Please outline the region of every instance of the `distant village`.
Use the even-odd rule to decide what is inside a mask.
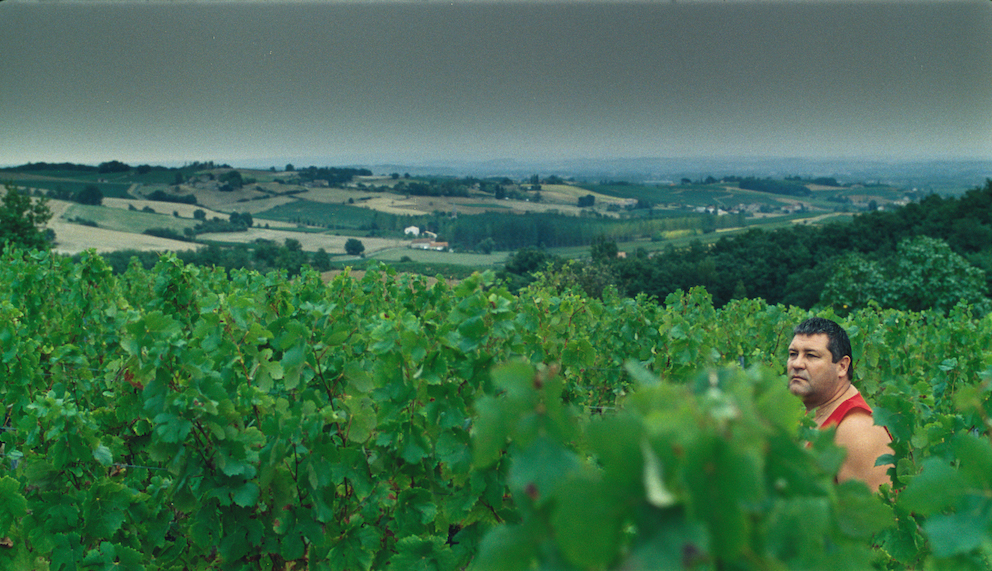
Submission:
[[[409,248],[414,249],[440,251],[450,251],[449,243],[445,241],[438,241],[435,233],[428,231],[421,231],[419,227],[415,226],[411,226],[404,229],[404,234],[415,238],[409,243]]]

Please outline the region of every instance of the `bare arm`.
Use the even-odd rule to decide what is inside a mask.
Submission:
[[[847,456],[837,476],[839,482],[855,479],[865,482],[872,491],[876,491],[882,483],[891,483],[886,472],[891,465],[875,466],[875,462],[879,456],[893,453],[889,445],[891,438],[883,427],[874,425],[871,415],[862,410],[854,410],[846,416],[837,427],[835,435],[835,443],[847,450]]]

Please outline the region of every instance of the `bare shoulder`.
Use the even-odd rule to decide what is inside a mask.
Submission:
[[[883,427],[875,425],[873,417],[866,411],[858,408],[848,413],[836,427],[835,439],[838,444],[875,442],[887,444],[891,441],[887,432]]]
[[[835,434],[835,442],[847,450],[847,456],[838,474],[838,481],[856,479],[865,482],[871,490],[877,490],[882,483],[891,483],[886,473],[889,465],[875,466],[877,460],[881,455],[893,453],[890,447],[891,438],[885,428],[874,424],[872,416],[866,411],[859,409],[848,413],[837,427]]]

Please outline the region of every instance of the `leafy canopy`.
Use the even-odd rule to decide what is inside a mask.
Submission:
[[[5,190],[0,207],[0,254],[9,246],[33,249],[46,249],[49,241],[44,230],[45,225],[51,217],[51,212],[47,204],[47,199],[43,198],[35,202],[29,196],[20,193],[13,184],[4,184]]]

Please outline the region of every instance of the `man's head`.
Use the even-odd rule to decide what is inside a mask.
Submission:
[[[789,390],[804,401],[808,408],[818,407],[846,389],[853,377],[853,364],[850,341],[845,331],[835,322],[821,318],[811,318],[795,327],[793,340],[790,344],[787,367],[789,380]]]
[[[847,377],[849,381],[854,381],[854,367],[851,343],[846,330],[834,321],[819,317],[811,317],[795,326],[793,333],[797,335],[810,336],[820,334],[826,335],[828,339],[827,347],[835,364],[845,356],[849,357],[851,361],[847,369]]]

